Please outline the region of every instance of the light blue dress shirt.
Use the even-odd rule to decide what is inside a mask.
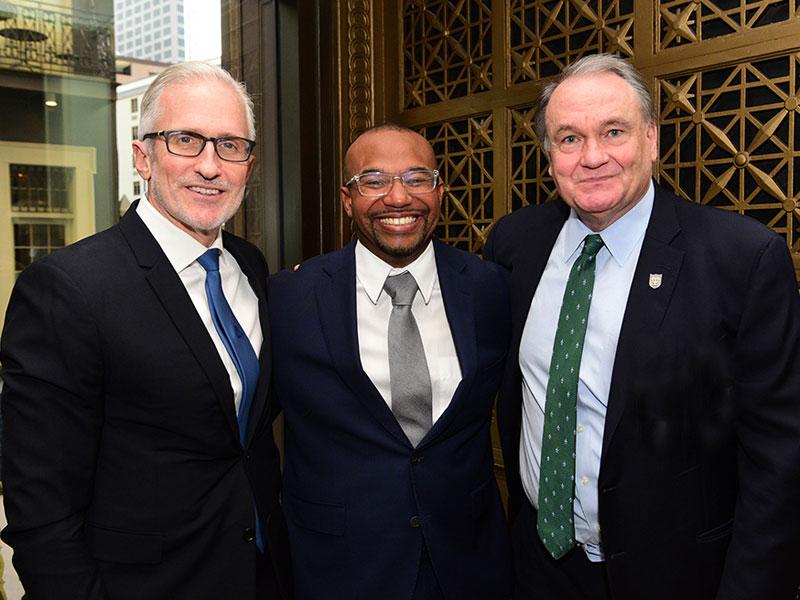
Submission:
[[[605,245],[597,255],[595,281],[585,338],[578,385],[574,516],[576,541],[583,546],[589,560],[603,561],[598,509],[598,482],[605,418],[618,339],[634,273],[653,206],[654,190],[652,181],[643,198],[625,214],[600,233]],[[532,505],[538,509],[539,476],[547,382],[559,314],[569,273],[582,248],[584,237],[593,233],[572,210],[555,243],[532,301],[520,343],[519,359],[522,375],[522,427],[520,445],[520,473],[525,492]]]

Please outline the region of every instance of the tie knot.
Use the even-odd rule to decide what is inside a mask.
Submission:
[[[392,299],[393,306],[410,306],[412,303],[418,289],[418,285],[413,276],[410,272],[407,271],[401,274],[387,277],[386,281],[383,288],[389,295]]]
[[[199,257],[198,257],[197,261],[207,272],[212,271],[219,271],[219,263],[220,251],[216,247],[208,250]]]
[[[602,238],[599,234],[592,234],[586,236],[584,240],[584,246],[581,255],[591,257],[595,256],[604,245]]]

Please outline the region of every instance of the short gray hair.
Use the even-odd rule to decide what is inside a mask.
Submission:
[[[550,82],[543,88],[536,104],[534,118],[534,129],[542,147],[546,152],[550,152],[550,141],[547,135],[546,122],[546,111],[555,89],[562,83],[572,77],[606,73],[611,73],[620,77],[631,86],[638,97],[643,118],[648,124],[656,122],[657,118],[656,109],[647,83],[639,71],[627,60],[611,54],[603,53],[584,57],[566,67],[557,78]]]
[[[231,76],[229,72],[217,66],[201,61],[191,61],[172,65],[157,75],[144,94],[141,104],[141,110],[139,130],[139,140],[144,135],[153,131],[161,113],[160,99],[165,89],[172,85],[186,84],[197,80],[218,81],[229,86],[240,98],[245,108],[247,122],[248,138],[255,140],[255,128],[254,107],[252,99],[248,93],[244,84],[237,81]]]

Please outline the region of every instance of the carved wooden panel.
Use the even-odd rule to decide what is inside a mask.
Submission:
[[[509,8],[510,24],[508,30],[509,34],[510,82],[533,81],[557,74],[568,64],[586,55],[601,52],[613,52],[628,57],[633,55],[634,0],[558,0],[540,1],[511,0]]]
[[[404,104],[406,108],[418,107],[465,96],[492,88],[492,65],[491,0],[410,0],[404,3],[403,14],[403,42]]]
[[[474,252],[479,252],[483,245],[490,226],[494,219],[493,192],[492,186],[493,174],[494,125],[490,114],[478,114],[466,119],[438,123],[420,128],[420,133],[432,144],[446,190],[437,235],[452,245]]]
[[[685,198],[752,216],[784,236],[794,252],[800,251],[800,231],[798,202],[800,198],[800,119],[797,114],[800,109],[800,52],[787,55],[677,76],[660,78],[657,83],[660,112],[660,181]]]
[[[798,0],[670,0],[659,3],[658,18],[659,48],[667,48],[700,42],[718,37],[742,32],[789,20],[798,16]]]

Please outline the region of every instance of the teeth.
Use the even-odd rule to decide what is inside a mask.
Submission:
[[[199,187],[193,187],[188,188],[195,192],[199,193],[203,195],[216,195],[220,193],[220,191],[216,189],[212,189]]]
[[[408,217],[391,218],[389,217],[381,218],[380,221],[385,224],[392,225],[407,225],[416,221],[416,217],[412,216],[406,216]]]

